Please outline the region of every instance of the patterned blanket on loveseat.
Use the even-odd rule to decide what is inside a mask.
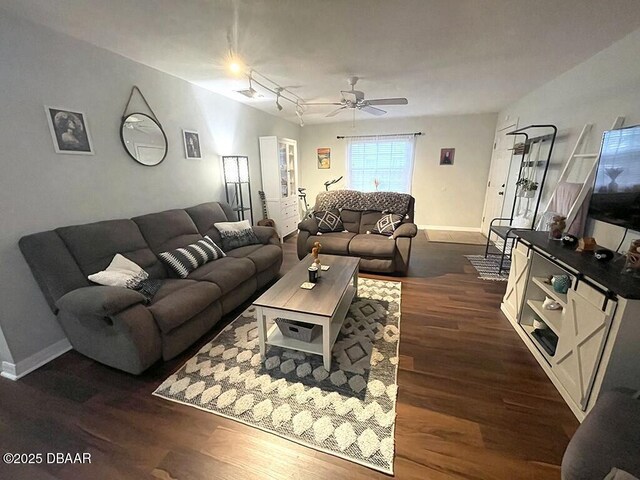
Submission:
[[[329,210],[334,208],[365,211],[366,210],[382,211],[399,214],[403,216],[407,215],[410,207],[411,195],[403,193],[391,192],[364,192],[352,190],[337,190],[318,193],[316,200],[315,211],[320,211]]]

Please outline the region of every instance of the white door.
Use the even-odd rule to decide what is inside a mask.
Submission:
[[[496,132],[487,188],[481,228],[481,232],[486,235],[488,231],[491,220],[501,216],[504,200],[505,188],[508,177],[515,137],[505,134],[517,128],[517,122],[512,120],[498,127]]]
[[[587,404],[597,369],[607,336],[616,305],[615,301],[609,300],[604,311],[601,303],[596,305],[586,297],[599,297],[593,294],[593,289],[585,285],[579,285],[578,291],[570,289],[567,295],[567,306],[562,319],[562,325],[557,347],[553,360],[552,370],[567,392],[580,408],[584,410]],[[587,294],[582,296],[581,291]]]

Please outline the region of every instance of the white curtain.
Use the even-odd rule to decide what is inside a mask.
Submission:
[[[347,147],[348,171],[347,181],[349,188],[361,191],[391,191],[405,193],[411,193],[415,146],[415,135],[383,135],[379,136],[349,137]]]

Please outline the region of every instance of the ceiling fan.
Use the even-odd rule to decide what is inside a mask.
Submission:
[[[365,99],[362,91],[355,90],[355,86],[359,78],[356,76],[352,76],[347,80],[352,90],[341,91],[342,97],[341,102],[313,102],[303,104],[306,106],[331,105],[340,106],[325,117],[332,117],[345,110],[350,109],[358,109],[377,116],[383,115],[387,113],[386,111],[375,107],[383,105],[407,105],[409,101],[405,98],[399,98]]]

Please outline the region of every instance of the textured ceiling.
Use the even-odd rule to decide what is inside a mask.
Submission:
[[[229,48],[228,31],[238,32],[233,43],[247,64],[293,90],[307,101],[337,101],[340,89],[347,89],[346,77],[353,74],[361,77],[358,87],[370,98],[402,96],[409,98],[409,106],[388,107],[388,117],[495,112],[640,27],[640,0],[417,0],[181,0],[0,0],[0,6],[12,13],[96,45],[273,114],[295,121],[294,108],[283,102],[284,110],[278,113],[272,96],[250,100],[234,92],[247,87],[247,82],[230,76],[223,66]],[[305,123],[348,120],[350,115],[324,119],[332,107],[307,107]],[[358,119],[369,116],[358,112]]]

